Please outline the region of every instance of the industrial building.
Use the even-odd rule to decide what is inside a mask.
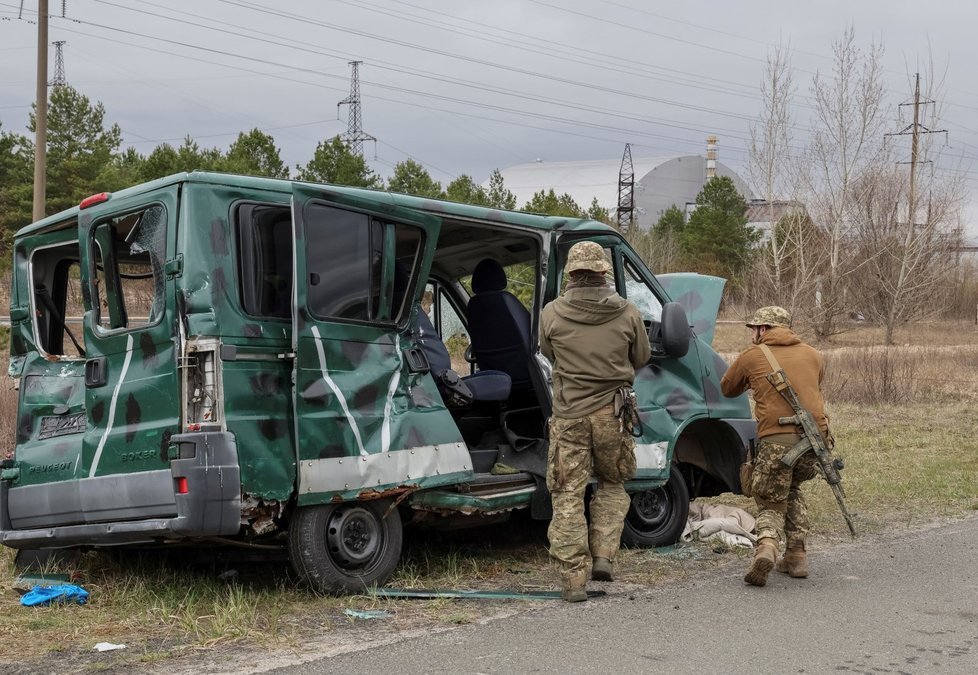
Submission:
[[[674,205],[688,213],[695,204],[696,197],[710,175],[729,176],[746,200],[750,200],[751,194],[746,182],[732,169],[715,160],[715,142],[708,147],[707,157],[692,155],[649,158],[636,158],[632,161],[633,177],[633,213],[636,224],[643,229],[648,229],[654,225],[667,209]],[[500,169],[506,188],[516,196],[518,208],[530,201],[535,193],[552,189],[559,195],[567,193],[583,208],[588,208],[594,199],[614,217],[619,206],[619,188],[622,165],[622,159],[559,162],[538,161]]]

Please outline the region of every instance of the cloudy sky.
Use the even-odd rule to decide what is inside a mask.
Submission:
[[[189,134],[203,146],[226,149],[240,131],[257,127],[272,135],[289,166],[307,162],[319,141],[346,131],[348,107],[336,104],[350,93],[350,61],[359,59],[363,130],[378,139],[363,148],[371,167],[386,177],[395,163],[409,157],[423,164],[443,184],[464,173],[482,182],[493,169],[531,161],[620,158],[626,142],[636,157],[703,153],[707,135],[719,136],[719,160],[743,172],[750,124],[760,112],[759,85],[768,53],[777,42],[790,43],[797,92],[795,142],[804,145],[811,106],[808,89],[814,73],[830,74],[832,44],[851,25],[861,48],[882,43],[893,132],[907,126],[907,107],[898,119],[899,104],[912,100],[912,74],[933,64],[942,81],[940,127],[949,131],[941,162],[967,171],[970,191],[978,189],[978,78],[974,29],[978,22],[978,4],[964,0],[927,4],[905,0],[823,0],[819,2],[584,0],[302,0],[260,3],[247,0],[65,0],[51,0],[50,41],[63,40],[67,82],[106,107],[108,120],[122,126],[124,142],[146,155],[159,143],[178,144]],[[0,122],[3,130],[23,132],[34,96],[37,0],[0,0]]]

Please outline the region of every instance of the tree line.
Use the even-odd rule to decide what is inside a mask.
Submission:
[[[754,193],[760,196],[763,231],[748,223],[748,203],[728,177],[708,180],[689,213],[674,205],[650,230],[629,230],[628,239],[655,272],[690,271],[728,278],[727,308],[777,304],[787,307],[796,318],[796,325],[826,340],[861,320],[884,326],[887,343],[892,343],[896,326],[931,317],[974,318],[978,295],[974,264],[961,262],[961,207],[966,195],[963,171],[935,170],[940,149],[930,134],[920,137],[917,172],[911,179],[885,132],[899,123],[885,104],[880,45],[861,50],[850,28],[834,43],[832,71],[813,75],[809,90],[813,113],[806,127],[793,117],[796,92],[788,48],[775,47],[763,71],[760,112],[750,131],[748,177]],[[119,125],[107,123],[105,107],[66,85],[50,90],[46,213],[52,214],[79,203],[84,197],[185,171],[211,170],[380,189],[495,208],[592,219],[611,224],[610,213],[594,199],[589,206],[578,205],[570,194],[542,190],[520,206],[497,168],[484,187],[465,174],[443,186],[411,158],[396,164],[386,181],[335,136],[318,143],[308,163],[289,167],[283,161],[272,137],[258,129],[240,133],[227,149],[203,148],[189,136],[177,147],[163,142],[145,157],[131,147],[123,149]],[[0,129],[0,226],[3,266],[9,265],[9,243],[14,232],[31,221],[34,114],[29,115],[27,136]],[[940,101],[933,72],[925,73],[924,99]],[[930,107],[925,128],[939,129],[938,106]]]
[[[487,207],[609,221],[609,213],[594,200],[588,207],[578,205],[570,195],[541,190],[521,207],[497,168],[485,188],[465,174],[443,186],[419,163],[410,159],[397,163],[387,181],[370,169],[363,157],[352,153],[338,136],[319,142],[308,163],[290,167],[283,162],[273,137],[258,129],[240,133],[227,149],[203,148],[189,135],[178,147],[163,142],[145,157],[133,148],[122,148],[122,133],[118,124],[108,124],[103,103],[93,101],[69,85],[51,88],[48,116],[47,190],[45,211],[48,216],[78,204],[80,200],[96,192],[111,191],[176,173],[195,170],[216,171],[362,187],[462,202]],[[28,121],[28,136],[0,129],[0,231],[3,235],[3,258],[9,265],[9,244],[15,231],[31,222],[32,211],[35,116],[32,112]]]

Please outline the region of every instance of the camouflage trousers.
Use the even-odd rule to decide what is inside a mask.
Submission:
[[[548,532],[551,556],[559,570],[564,588],[584,588],[591,557],[604,557],[613,560],[619,548],[621,533],[630,502],[623,482],[635,475],[636,467],[633,437],[619,430],[619,422],[609,405],[584,417],[571,419],[552,417],[549,428],[550,440],[548,456],[547,485],[552,497],[553,517]],[[584,494],[593,470],[597,481],[590,503],[590,528],[586,522],[584,510]]]
[[[758,509],[756,524],[758,539],[768,537],[784,541],[788,547],[804,544],[810,527],[805,500],[800,488],[802,483],[815,477],[817,473],[817,460],[813,451],[806,452],[792,468],[786,466],[780,461],[801,437],[794,434],[777,434],[762,438],[757,448],[751,488],[753,497]]]

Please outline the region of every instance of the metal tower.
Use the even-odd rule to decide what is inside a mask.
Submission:
[[[337,103],[337,108],[345,104],[349,104],[348,127],[347,132],[341,136],[341,140],[346,144],[352,154],[363,157],[363,141],[370,140],[376,144],[376,138],[364,132],[362,128],[362,116],[361,112],[358,67],[363,61],[351,61],[352,71],[350,96]]]
[[[632,230],[634,218],[634,170],[630,148],[630,144],[626,144],[620,170],[619,179],[617,217],[617,226],[619,231],[627,235],[632,234]]]
[[[53,87],[58,87],[67,85],[64,64],[63,47],[67,42],[63,40],[52,42],[56,49],[55,64],[55,70],[53,78],[49,84]]]

